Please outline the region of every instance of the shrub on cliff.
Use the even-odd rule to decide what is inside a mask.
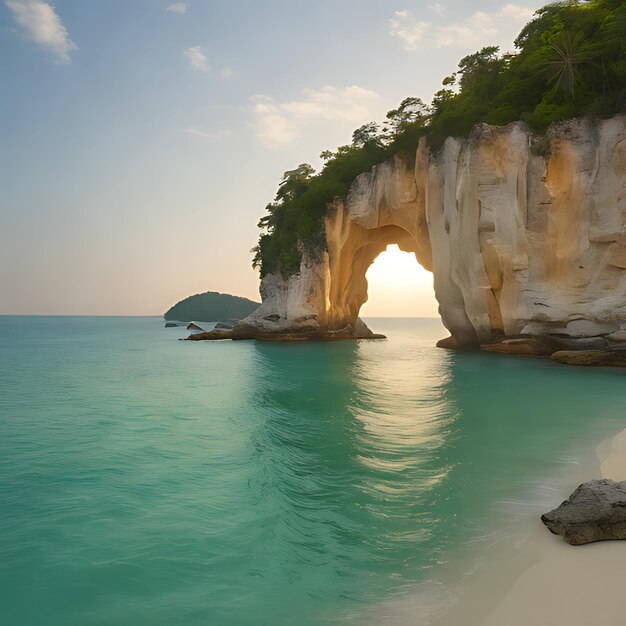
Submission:
[[[321,173],[316,174],[310,165],[304,164],[284,174],[274,201],[266,206],[267,214],[259,221],[259,227],[268,231],[259,237],[252,266],[260,268],[261,276],[277,271],[289,276],[299,270],[302,248],[306,247],[312,253],[324,247],[323,228],[323,218],[332,199],[345,197],[355,177],[387,158],[388,153],[385,147],[377,141],[360,145],[356,143],[338,148],[335,153],[326,152],[321,155],[327,160]]]
[[[304,164],[284,175],[274,202],[267,205],[267,215],[260,220],[259,227],[265,230],[254,250],[254,267],[258,267],[262,276],[275,271],[288,275],[298,272],[303,248],[313,252],[324,248],[323,219],[329,204],[345,198],[353,181],[358,175],[399,152],[414,153],[420,137],[426,136],[432,149],[437,150],[448,136],[466,136],[477,123],[504,125],[521,119],[539,134],[554,122],[578,116],[607,116],[626,111],[626,5],[623,0],[591,0],[587,2],[570,1],[550,4],[537,11],[534,18],[522,30],[515,42],[517,53],[500,55],[498,47],[487,47],[460,60],[457,72],[444,79],[442,89],[436,93],[430,106],[415,98],[406,98],[398,108],[388,112],[385,124],[369,123],[354,131],[352,144],[321,153],[326,164],[317,175],[311,166]]]

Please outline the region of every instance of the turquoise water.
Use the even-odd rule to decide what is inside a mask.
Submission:
[[[370,609],[430,578],[497,523],[499,501],[520,498],[626,424],[626,389],[623,371],[567,368],[543,360],[455,353],[434,348],[434,341],[445,334],[438,320],[372,319],[369,326],[388,335],[388,341],[305,344],[238,342],[183,343],[184,329],[165,329],[158,318],[92,318],[0,317],[0,621],[13,626],[250,625],[366,623]]]

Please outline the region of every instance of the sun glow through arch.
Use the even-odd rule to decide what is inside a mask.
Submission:
[[[365,317],[438,317],[438,305],[434,295],[432,273],[425,269],[417,262],[415,254],[401,251],[397,245],[391,244],[376,258],[366,273],[368,284],[368,301],[361,307],[360,316]]]

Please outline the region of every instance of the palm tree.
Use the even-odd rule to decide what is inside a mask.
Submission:
[[[562,87],[568,89],[573,97],[575,90],[575,86],[580,78],[579,65],[588,59],[588,51],[584,50],[582,33],[573,34],[568,31],[562,31],[552,42],[548,43],[548,48],[550,52],[546,65],[552,72],[549,80],[556,83],[557,88]]]

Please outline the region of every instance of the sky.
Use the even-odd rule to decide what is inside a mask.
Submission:
[[[364,123],[380,120],[406,96],[417,96],[428,102],[463,56],[489,44],[512,51],[514,38],[542,2],[383,0],[191,0],[182,3],[157,0],[58,0],[54,5],[38,0],[0,0],[0,314],[158,315],[183,297],[210,289],[258,299],[258,274],[251,266],[251,250],[258,237],[257,223],[273,196],[283,172],[305,161],[319,169],[321,152],[350,142],[352,131]],[[437,315],[430,276],[405,254],[395,250],[380,256],[369,271],[370,297],[363,313],[382,315]],[[393,269],[402,280],[388,281]]]

